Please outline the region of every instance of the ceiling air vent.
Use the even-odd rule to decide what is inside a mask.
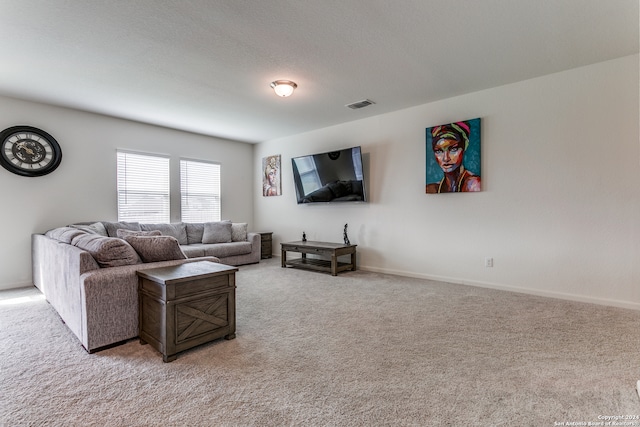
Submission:
[[[368,99],[364,99],[366,100],[359,101],[349,104],[345,106],[352,109],[358,109],[366,107],[370,105],[375,104],[375,102]]]

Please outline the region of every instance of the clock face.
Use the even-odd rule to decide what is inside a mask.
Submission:
[[[0,132],[0,162],[4,168],[19,175],[32,177],[45,175],[52,172],[57,168],[61,161],[62,153],[59,145],[55,139],[47,133],[39,129],[28,126],[15,126]]]

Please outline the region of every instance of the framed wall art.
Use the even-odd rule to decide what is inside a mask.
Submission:
[[[269,156],[262,159],[263,193],[263,197],[276,196],[282,195],[280,174],[281,168],[281,155],[272,155],[274,156]]]
[[[426,193],[431,194],[459,192],[476,192],[481,191],[481,157],[480,118],[462,121],[435,126],[426,129]]]

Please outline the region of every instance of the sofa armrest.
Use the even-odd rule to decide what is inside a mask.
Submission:
[[[247,239],[252,245],[252,251],[253,253],[253,248],[257,246],[259,252],[261,248],[261,235],[258,233],[252,232],[248,232],[247,235]]]
[[[72,275],[77,277],[81,274],[94,270],[98,270],[100,267],[90,253],[76,247],[50,238],[41,234],[32,234],[32,270],[33,282],[36,287],[46,295],[46,284],[56,278],[60,279],[59,274],[52,274],[52,269],[60,268],[64,268],[66,275]]]
[[[85,272],[99,270],[99,267],[91,255],[87,252],[74,246],[58,241],[41,234],[32,234],[32,277],[33,283],[44,295],[47,300],[74,334],[79,336],[82,330],[81,317],[82,305],[79,281],[79,276]]]
[[[247,239],[251,244],[251,252],[247,254],[230,256],[225,257],[221,257],[221,261],[225,264],[237,266],[240,265],[259,263],[261,256],[261,235],[257,233],[249,232],[247,235]]]
[[[247,238],[251,243],[252,247],[251,258],[250,263],[259,263],[261,258],[262,238],[260,234],[252,232],[247,232]]]

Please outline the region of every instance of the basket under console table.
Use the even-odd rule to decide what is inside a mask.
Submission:
[[[340,272],[349,270],[356,271],[356,245],[347,245],[338,243],[311,241],[295,241],[293,242],[281,243],[281,259],[282,267],[288,266],[298,268],[317,271],[328,272],[335,276]],[[287,252],[296,252],[302,254],[301,258],[287,260]],[[340,262],[338,257],[349,255],[349,262]],[[307,254],[317,255],[321,258],[308,258]]]

